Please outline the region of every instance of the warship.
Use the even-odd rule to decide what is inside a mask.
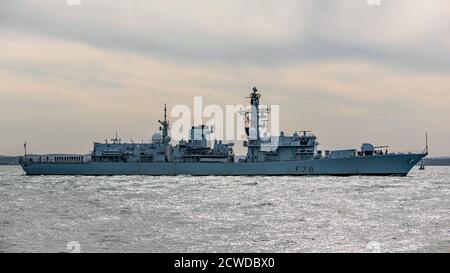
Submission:
[[[245,156],[236,156],[233,150],[234,144],[215,140],[210,146],[207,137],[207,127],[203,125],[192,126],[189,139],[173,144],[169,135],[169,122],[167,118],[167,109],[164,105],[164,119],[158,121],[161,125],[158,132],[153,135],[148,143],[124,143],[117,137],[110,142],[94,143],[92,153],[85,155],[61,154],[26,155],[20,158],[20,164],[27,175],[81,175],[92,176],[137,175],[172,176],[181,175],[204,176],[296,176],[315,175],[350,176],[358,175],[379,176],[406,176],[413,167],[428,155],[428,142],[423,152],[391,153],[384,149],[388,146],[375,146],[369,143],[363,143],[359,149],[333,150],[322,151],[318,149],[319,144],[315,135],[308,131],[295,132],[291,135],[286,135],[282,131],[277,138],[276,145],[269,149],[265,145],[272,143],[272,139],[266,139],[260,135],[260,94],[255,86],[250,94],[250,107],[257,113],[251,113],[251,118],[245,124],[246,139],[242,146],[248,150]],[[245,116],[250,117],[248,110]]]

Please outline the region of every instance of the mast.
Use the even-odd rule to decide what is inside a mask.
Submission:
[[[258,143],[260,139],[259,124],[260,123],[259,116],[259,107],[261,94],[258,94],[257,91],[258,91],[256,87],[253,87],[252,91],[254,92],[250,94],[251,112],[251,119],[250,126],[256,130],[256,139],[250,138],[250,140],[256,140]]]
[[[425,152],[424,150],[424,154],[425,158],[427,156],[429,152],[428,139],[428,133],[426,133],[425,137],[426,143]],[[419,170],[425,170],[425,167],[424,158],[421,159],[421,164],[419,168]]]
[[[163,142],[166,143],[167,143],[168,133],[169,127],[169,123],[167,119],[167,107],[165,103],[164,106],[164,119],[163,121],[159,120],[158,121],[162,126],[161,128],[162,132]]]
[[[120,144],[121,143],[121,139],[119,138],[118,137],[118,133],[116,130],[115,138],[114,138],[110,140],[114,143],[112,144]]]
[[[258,91],[256,87],[253,87],[252,91],[253,91],[250,95],[250,99],[251,109],[243,111],[246,121],[246,128],[245,128],[248,140],[247,149],[247,160],[252,161],[258,161],[258,156],[260,148],[261,142],[259,129],[260,121],[260,116],[259,118],[260,111],[259,107],[261,94],[257,93]]]

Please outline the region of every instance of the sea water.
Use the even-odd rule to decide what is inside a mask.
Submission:
[[[103,177],[67,176],[25,176],[20,166],[0,166],[0,252],[450,252],[450,167],[429,167],[424,171],[419,171],[416,166],[407,177],[331,177],[327,176],[309,177],[203,177],[181,176],[174,177],[130,176]]]

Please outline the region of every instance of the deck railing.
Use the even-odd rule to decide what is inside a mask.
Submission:
[[[87,163],[91,161],[91,155],[68,154],[52,154],[50,155],[28,155],[20,157],[19,160],[21,163],[25,162],[46,163]]]

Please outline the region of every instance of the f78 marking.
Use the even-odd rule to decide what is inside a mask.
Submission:
[[[314,173],[314,167],[312,166],[296,166],[296,172],[299,173]]]

